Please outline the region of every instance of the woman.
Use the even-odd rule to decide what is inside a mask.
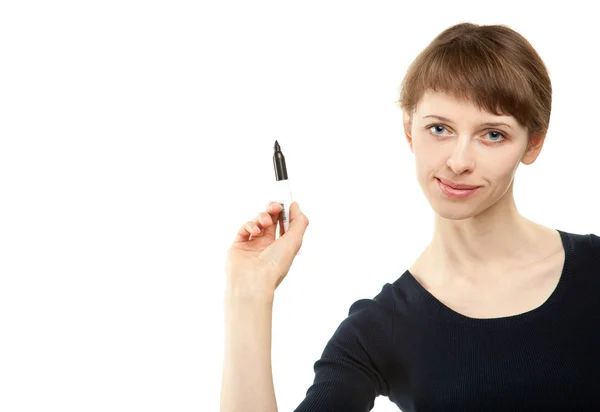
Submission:
[[[435,213],[435,230],[430,244],[403,275],[374,298],[356,301],[315,364],[315,380],[297,411],[371,411],[376,396],[385,395],[403,411],[600,410],[600,238],[594,234],[580,235],[547,228],[519,215],[513,197],[513,180],[519,163],[532,164],[541,152],[549,122],[551,107],[551,82],[542,60],[526,39],[506,26],[486,26],[464,23],[446,29],[414,60],[403,81],[400,99],[407,142],[415,157],[418,181]],[[274,291],[288,272],[309,222],[296,203],[292,205],[290,230],[275,241],[275,233],[280,206],[274,202],[254,220],[242,226],[227,256],[226,345],[220,411],[277,411],[270,364],[271,314]]]

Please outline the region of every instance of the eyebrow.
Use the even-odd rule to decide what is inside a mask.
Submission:
[[[485,122],[487,123],[483,123],[479,126],[490,126],[494,127],[501,126],[505,126],[511,129],[513,129],[513,127],[508,124],[500,122]],[[441,116],[435,115],[428,115],[423,117],[423,119],[428,118],[436,118],[443,121],[451,123],[454,123],[449,119]]]

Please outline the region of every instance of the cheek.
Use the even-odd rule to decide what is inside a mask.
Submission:
[[[442,161],[443,154],[440,152],[440,148],[435,145],[433,141],[425,136],[419,136],[413,140],[413,146],[415,161],[417,169],[422,169],[430,167],[437,164]]]
[[[428,187],[434,183],[433,178],[436,175],[440,175],[439,171],[444,169],[444,163],[442,159],[436,159],[431,156],[423,156],[415,157],[415,164],[416,168],[415,172],[418,183],[424,188]]]
[[[507,154],[503,156],[499,156],[489,160],[485,165],[485,173],[489,178],[499,182],[506,182],[508,185],[512,180],[515,174],[519,164],[518,157],[514,156],[511,154]]]
[[[417,175],[422,179],[426,179],[438,174],[440,170],[447,168],[447,158],[442,151],[433,147],[433,145],[422,144],[415,148],[414,156]]]

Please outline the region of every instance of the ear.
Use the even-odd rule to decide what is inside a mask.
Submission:
[[[521,162],[526,165],[530,165],[536,160],[540,153],[544,143],[545,139],[545,134],[540,135],[533,135],[531,138],[527,148],[522,158]]]
[[[412,132],[411,130],[412,126],[412,121],[411,117],[408,113],[404,112],[403,115],[403,121],[405,137],[406,137],[407,141],[412,152],[414,153],[413,145]]]

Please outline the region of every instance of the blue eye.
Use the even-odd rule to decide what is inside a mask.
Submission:
[[[445,129],[445,126],[441,125],[433,125],[428,127],[430,130],[433,129],[440,128]],[[434,134],[438,134],[436,133],[434,132]]]
[[[499,138],[498,137],[502,138],[503,141],[504,137],[503,134],[497,131],[489,131],[488,133],[488,137],[490,133],[492,133],[496,134],[495,138]],[[497,140],[491,140],[494,142],[499,141]]]
[[[494,130],[487,131],[488,141],[490,142],[499,144],[506,140],[506,136],[502,133],[498,131]],[[434,135],[439,136],[443,134],[444,130],[446,130],[445,126],[441,124],[434,124],[426,127]]]

